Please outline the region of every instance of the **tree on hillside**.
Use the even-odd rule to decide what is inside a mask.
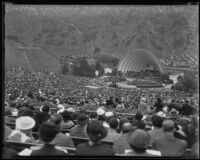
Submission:
[[[97,60],[94,67],[96,72],[96,69],[99,73],[99,77],[100,76],[102,75],[104,71],[102,66],[100,62],[98,61]]]
[[[198,84],[196,78],[192,76],[184,75],[185,76],[180,76],[176,79],[179,81],[175,84],[175,89],[187,92],[193,91],[197,91],[198,89]]]
[[[61,74],[68,74],[70,72],[69,69],[68,65],[66,64],[64,64],[62,68]]]

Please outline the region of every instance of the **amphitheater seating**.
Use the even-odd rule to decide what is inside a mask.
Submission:
[[[42,146],[42,144],[25,143],[18,142],[12,141],[7,141],[9,140],[5,141],[5,147],[11,148],[16,150],[18,153],[25,149],[25,148],[29,148],[29,149],[33,146]],[[68,151],[68,155],[75,155],[76,149],[77,148],[62,147],[61,148],[66,150]]]

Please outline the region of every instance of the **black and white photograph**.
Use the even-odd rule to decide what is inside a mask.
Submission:
[[[2,111],[3,141],[2,154],[4,159],[47,157],[67,158],[86,157],[113,157],[118,158],[122,157],[143,158],[170,158],[199,159],[199,4],[169,5],[83,5],[17,4],[6,2],[4,6],[3,23],[3,54],[4,60],[3,66],[4,78]]]

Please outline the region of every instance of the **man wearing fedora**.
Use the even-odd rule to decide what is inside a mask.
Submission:
[[[59,133],[59,129],[58,128],[54,123],[50,121],[45,121],[47,122],[42,123],[39,129],[39,135],[40,139],[43,143],[44,145],[40,148],[32,151],[32,152],[30,156],[66,156],[67,154],[67,152],[63,150],[59,149],[55,147],[55,138],[58,133]]]
[[[153,149],[155,149],[161,151],[162,156],[167,157],[184,157],[185,155],[186,148],[187,146],[187,142],[185,141],[174,137],[174,133],[176,129],[175,130],[175,125],[174,121],[170,120],[164,120],[162,125],[163,131],[163,132],[162,136],[156,139],[152,142]]]
[[[103,125],[101,121],[95,120],[91,120],[93,121],[89,121],[89,122],[86,129],[88,137],[89,137],[89,142],[81,144],[80,143],[77,147],[77,150],[76,155],[81,156],[113,156],[114,154],[114,153],[111,147],[105,144],[102,144],[100,141],[104,138],[105,138],[108,132],[106,128]]]
[[[86,126],[89,120],[89,118],[86,114],[82,113],[78,115],[77,120],[77,125],[75,127],[71,128],[69,133],[71,137],[72,136],[86,138],[87,138],[86,130]]]

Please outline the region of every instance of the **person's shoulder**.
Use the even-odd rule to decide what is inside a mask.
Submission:
[[[88,143],[81,143],[77,145],[77,149],[81,148],[85,148],[88,147]]]
[[[113,151],[112,147],[106,144],[101,144],[101,151],[102,151],[106,152],[106,156],[107,154],[110,155],[114,155],[114,151]]]
[[[187,142],[186,141],[182,139],[176,138],[176,139],[181,145],[186,146],[187,146]]]

